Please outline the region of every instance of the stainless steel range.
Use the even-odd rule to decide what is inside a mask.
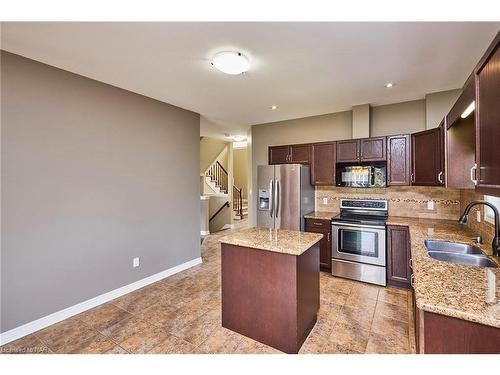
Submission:
[[[380,285],[386,286],[386,223],[388,212],[388,200],[374,200],[340,199],[340,214],[332,220],[332,275]]]

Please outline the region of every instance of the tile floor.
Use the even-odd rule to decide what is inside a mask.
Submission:
[[[142,353],[279,353],[279,351],[221,327],[220,268],[220,246],[217,239],[229,232],[223,231],[206,237],[202,245],[202,264],[116,299],[105,304],[0,347],[0,353],[107,353],[111,354]],[[322,273],[320,278],[321,292],[321,303],[317,322],[299,353],[415,353],[411,294],[404,290],[379,287],[338,278]]]

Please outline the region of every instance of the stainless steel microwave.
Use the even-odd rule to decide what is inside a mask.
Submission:
[[[380,163],[367,165],[357,164],[336,164],[336,186],[347,187],[361,188],[382,187],[386,187],[387,172],[386,162],[382,162]]]

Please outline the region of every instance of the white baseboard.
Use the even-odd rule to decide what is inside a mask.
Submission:
[[[145,278],[124,286],[69,307],[33,321],[12,329],[0,334],[0,345],[3,345],[32,333],[85,311],[112,300],[123,295],[148,285],[189,268],[202,263],[201,257],[200,257],[155,274]]]

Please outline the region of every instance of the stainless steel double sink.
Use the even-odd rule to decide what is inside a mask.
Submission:
[[[497,264],[487,257],[478,247],[467,244],[433,240],[425,240],[424,244],[428,252],[429,256],[437,260],[466,265],[482,267],[497,267]]]

